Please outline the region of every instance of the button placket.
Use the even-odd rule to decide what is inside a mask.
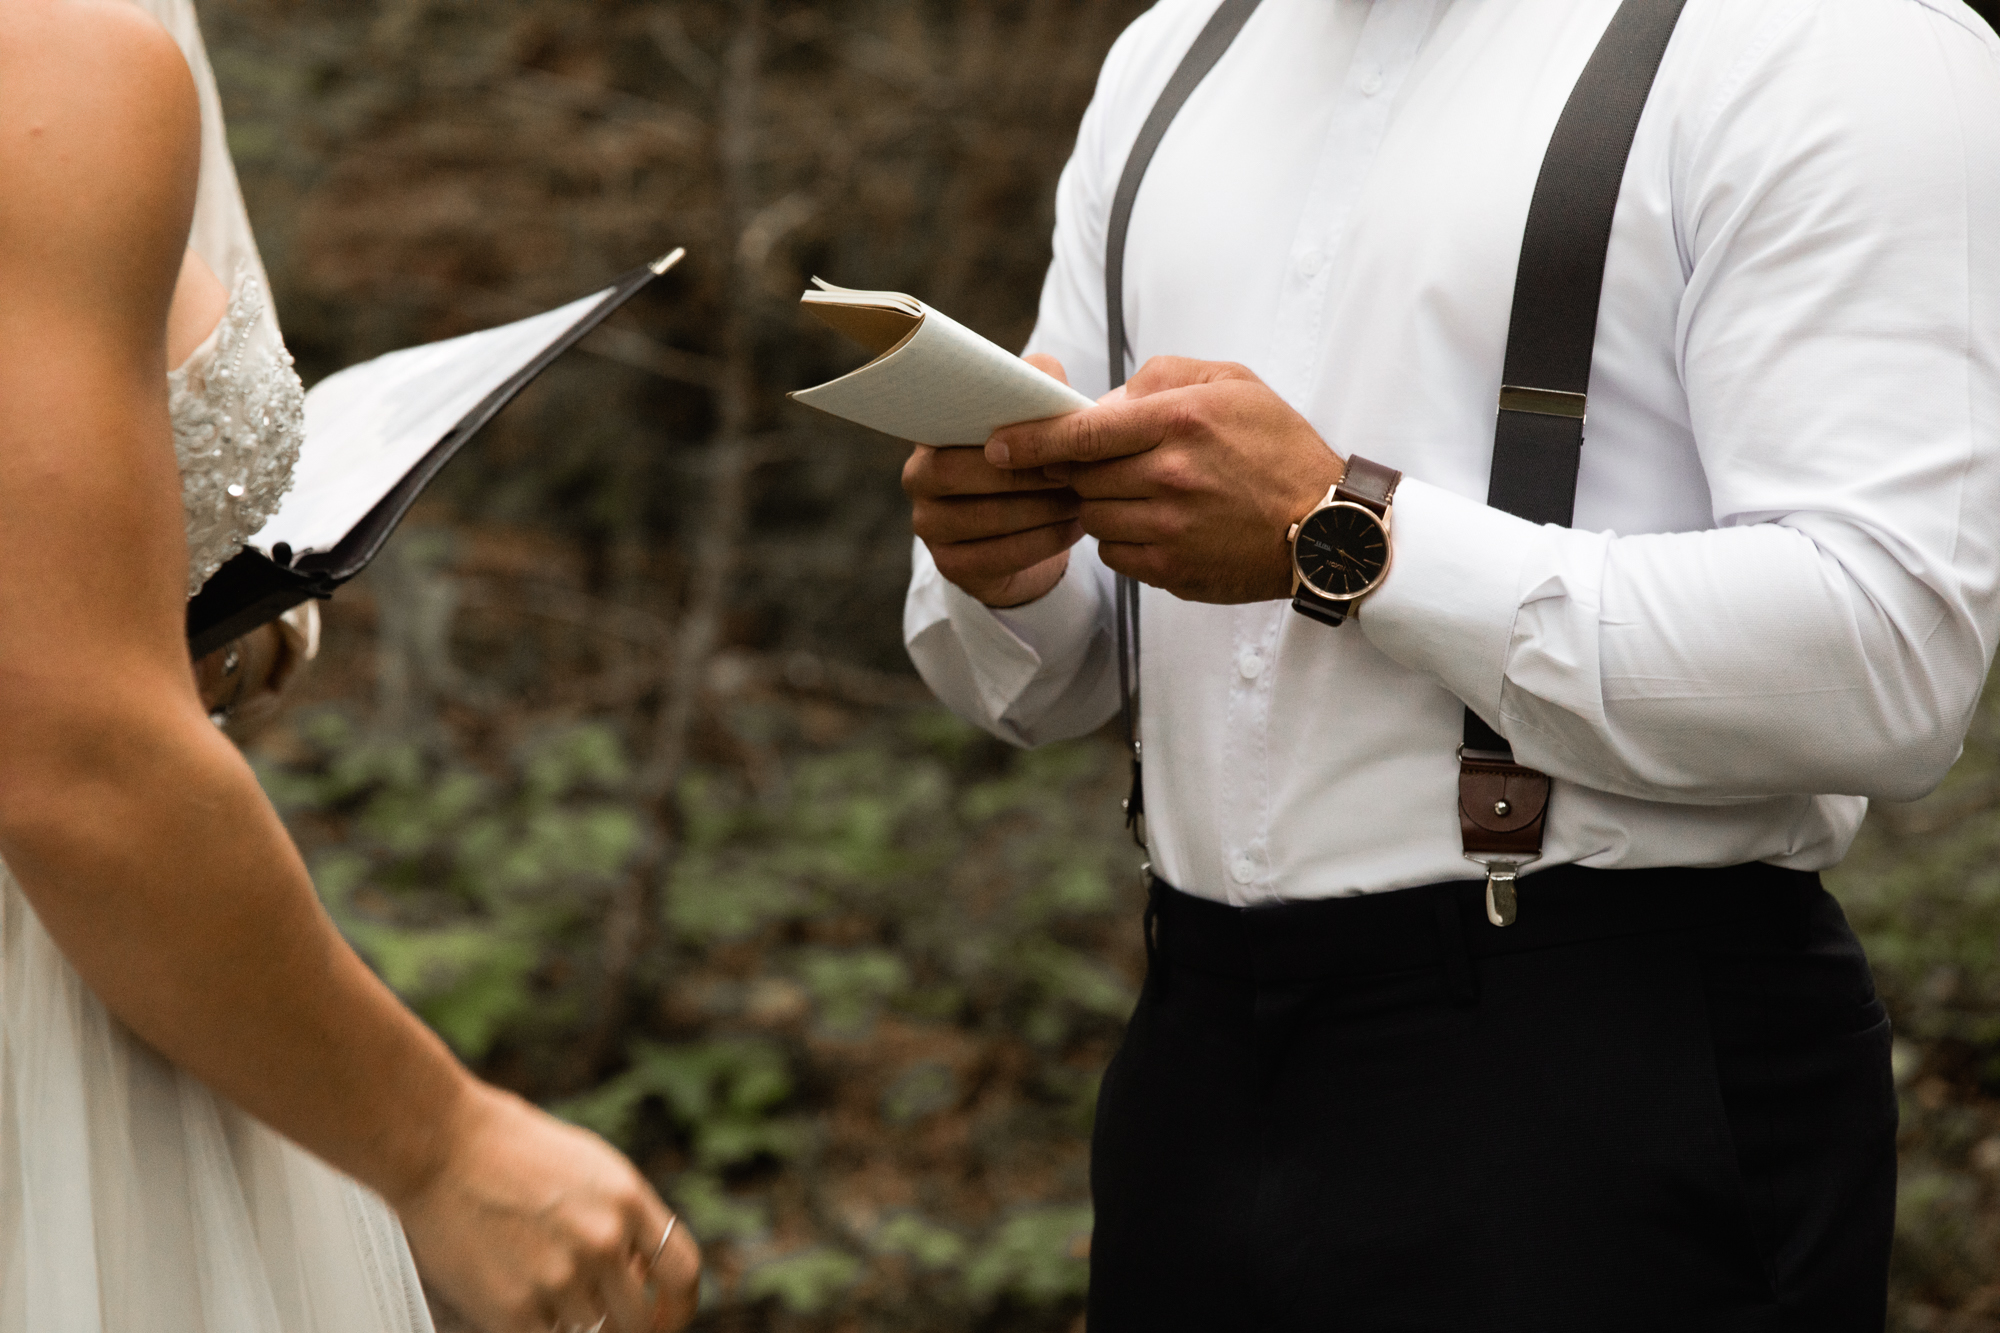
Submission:
[[[1310,398],[1322,369],[1323,322],[1328,286],[1337,263],[1359,191],[1356,184],[1365,180],[1385,138],[1394,95],[1416,60],[1423,38],[1432,25],[1441,0],[1400,0],[1374,4],[1366,21],[1328,129],[1326,141],[1292,249],[1296,278],[1280,296],[1271,345],[1278,390],[1296,403]]]
[[[1230,725],[1224,745],[1228,783],[1221,811],[1223,864],[1230,900],[1240,905],[1271,900],[1274,891],[1270,879],[1270,734],[1277,645],[1289,605],[1285,603],[1250,603],[1233,609],[1233,674],[1230,680]]]

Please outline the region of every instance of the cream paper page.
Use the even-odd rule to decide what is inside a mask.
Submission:
[[[611,293],[609,288],[560,307],[510,324],[390,353],[341,371],[320,382],[305,397],[305,437],[289,494],[249,544],[268,555],[279,541],[288,544],[296,555],[331,549],[472,409]]]
[[[923,317],[915,332],[899,346],[861,368],[826,384],[792,393],[794,399],[828,413],[899,438],[932,445],[979,445],[998,427],[1062,415],[1095,405],[1091,400],[934,309],[922,305]]]

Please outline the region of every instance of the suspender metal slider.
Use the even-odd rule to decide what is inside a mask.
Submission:
[[[1519,866],[1515,863],[1502,861],[1486,862],[1485,907],[1488,920],[1496,927],[1510,926],[1517,919],[1518,907],[1515,882]]]
[[[1498,402],[1499,410],[1570,418],[1581,421],[1586,418],[1586,394],[1526,386],[1502,385]]]

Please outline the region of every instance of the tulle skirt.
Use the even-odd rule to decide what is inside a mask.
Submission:
[[[111,1016],[58,951],[5,867],[0,865],[0,1333],[430,1333],[432,1325],[399,1223],[379,1198],[218,1097],[145,1046]]]

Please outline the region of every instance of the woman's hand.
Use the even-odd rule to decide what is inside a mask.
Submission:
[[[106,3],[9,5],[0,58],[0,458],[0,855],[83,982],[144,1041],[210,1089],[398,1205],[437,1285],[495,1333],[545,1333],[559,1320],[588,1327],[608,1315],[620,1333],[677,1328],[692,1311],[697,1258],[691,1239],[677,1227],[648,1292],[645,1268],[670,1218],[635,1170],[607,1146],[475,1081],[339,937],[253,771],[204,716],[187,656],[185,514],[162,372],[175,277],[183,268],[200,160],[200,106],[186,60],[173,40],[136,7]]]
[[[305,674],[304,668],[318,653],[319,621],[316,603],[307,602],[195,662],[196,682],[204,708],[222,723],[226,732],[239,742],[252,738],[277,716],[292,685]]]
[[[512,1095],[480,1084],[467,1092],[442,1166],[407,1198],[393,1200],[424,1275],[466,1316],[489,1333],[565,1333],[599,1326],[622,1333],[670,1333],[683,1327],[695,1313],[700,1254],[686,1226],[676,1224],[657,1263],[649,1267],[672,1215],[629,1161],[593,1134],[555,1120]]]

